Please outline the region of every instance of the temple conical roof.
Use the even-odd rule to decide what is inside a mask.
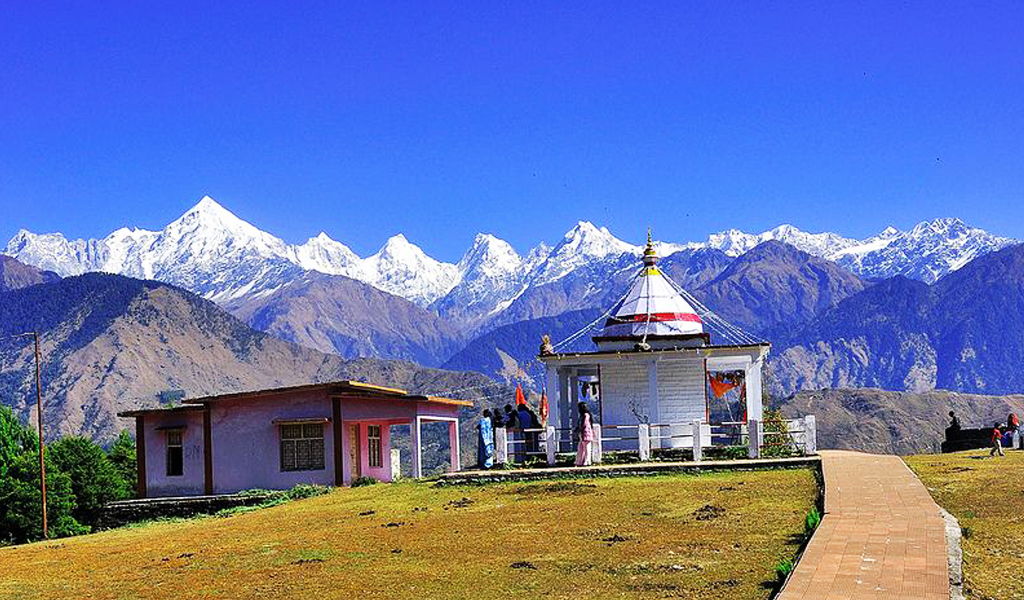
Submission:
[[[675,341],[704,338],[704,329],[702,320],[692,305],[680,294],[675,285],[657,266],[658,258],[649,234],[643,257],[644,269],[632,280],[628,292],[611,311],[602,331],[592,339],[601,346],[614,342],[647,343],[665,340]]]

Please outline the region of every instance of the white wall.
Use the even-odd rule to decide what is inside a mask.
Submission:
[[[674,359],[658,361],[658,379],[659,423],[690,423],[694,420],[705,420],[705,377],[702,361],[695,360]]]

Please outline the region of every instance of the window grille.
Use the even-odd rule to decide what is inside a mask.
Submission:
[[[368,467],[379,468],[383,467],[382,454],[382,438],[380,425],[367,425],[368,451]]]
[[[312,424],[284,424],[280,426],[280,467],[282,471],[297,471],[320,470],[324,469],[324,441],[323,426],[320,422]]]

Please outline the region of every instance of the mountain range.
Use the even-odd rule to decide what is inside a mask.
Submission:
[[[119,410],[158,406],[184,393],[188,397],[330,380],[351,379],[375,382],[430,393],[460,390],[459,396],[470,399],[481,398],[486,390],[505,389],[480,374],[447,372],[422,367],[409,362],[368,358],[350,361],[285,341],[253,329],[213,303],[175,286],[108,274],[90,273],[0,292],[0,402],[9,405],[26,420],[34,420],[34,357],[30,338],[11,337],[26,331],[40,332],[44,410],[48,438],[74,434],[107,441],[132,424],[115,416]]]
[[[468,388],[466,396],[484,399],[484,389],[505,389],[493,381],[535,379],[538,336],[549,332],[557,341],[591,323],[616,301],[636,269],[640,248],[615,238],[607,229],[580,221],[556,245],[541,244],[524,256],[496,237],[481,233],[457,265],[433,260],[402,236],[392,237],[379,252],[363,260],[323,234],[295,247],[242,221],[210,199],[206,198],[160,232],[122,229],[101,240],[68,240],[60,234],[18,233],[0,258],[0,336],[28,330],[42,331],[48,420],[58,433],[82,433],[105,440],[122,425],[113,415],[124,408],[157,404],[160,392],[179,389],[195,394],[343,377],[384,381],[431,391]],[[983,394],[1009,394],[1024,391],[1016,360],[1024,351],[1024,247],[952,219],[937,219],[903,232],[890,229],[862,242],[831,234],[807,234],[786,225],[755,236],[731,230],[699,243],[658,243],[662,270],[724,318],[773,343],[766,385],[778,403],[794,412],[809,410],[811,398],[828,398],[833,404],[811,412],[835,412],[836,423],[877,422],[876,431],[846,446],[906,451],[933,443],[938,429],[931,412],[936,388]],[[0,342],[0,399],[30,416],[31,357],[24,340]],[[984,418],[1018,404],[1019,397],[985,396],[952,403]],[[377,357],[396,358],[489,376],[434,370]],[[889,391],[833,390],[814,397],[817,389],[878,387]],[[822,433],[839,443],[846,434],[830,425]],[[914,423],[927,423],[928,437],[915,437]],[[884,424],[890,418],[907,420],[909,429]],[[121,271],[130,277],[93,271]]]
[[[937,388],[985,394],[1006,394],[1024,392],[1024,376],[1019,363],[1024,353],[1024,245],[1017,245],[980,257],[931,285],[899,276],[882,281],[842,300],[810,320],[776,336],[770,383],[775,394],[784,395],[798,390],[837,387],[870,387],[921,392]]]
[[[400,233],[390,238],[376,254],[363,258],[323,233],[295,246],[242,220],[209,197],[205,197],[161,231],[122,228],[101,239],[69,240],[60,233],[36,234],[21,229],[8,243],[3,253],[26,264],[64,276],[102,271],[175,285],[217,302],[255,327],[314,348],[348,357],[376,356],[414,360],[427,365],[441,365],[474,338],[506,325],[604,305],[614,300],[635,267],[642,248],[617,238],[607,229],[582,220],[553,245],[541,243],[524,255],[494,235],[478,234],[458,264],[434,260]],[[727,278],[705,292],[709,305],[742,325],[760,330],[780,316],[761,315],[764,309],[782,314],[793,308],[804,318],[811,302],[815,311],[866,281],[899,275],[931,283],[982,255],[1015,243],[952,219],[924,221],[905,233],[890,227],[866,240],[852,240],[833,233],[807,233],[787,224],[756,235],[734,230],[713,234],[704,242],[658,242],[665,269],[684,287],[704,286],[736,262]],[[742,256],[768,241],[782,242],[830,265],[839,265],[847,275],[834,281],[841,288],[790,300],[792,307],[736,305],[737,295],[760,293],[749,285],[767,285],[744,278]]]

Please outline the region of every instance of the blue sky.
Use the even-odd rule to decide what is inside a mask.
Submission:
[[[987,2],[980,8],[922,2],[806,3],[366,3],[259,3],[231,8],[208,3],[73,3],[22,2],[5,4],[0,30],[0,234],[4,241],[19,228],[99,237],[122,225],[160,228],[207,193],[254,224],[296,243],[323,230],[366,255],[399,230],[436,257],[455,261],[477,231],[493,232],[523,251],[540,240],[556,241],[579,218],[605,224],[621,237],[638,243],[651,223],[657,236],[682,242],[730,227],[759,231],[782,222],[859,237],[936,216],[958,216],[994,232],[1024,238],[1024,3]]]

